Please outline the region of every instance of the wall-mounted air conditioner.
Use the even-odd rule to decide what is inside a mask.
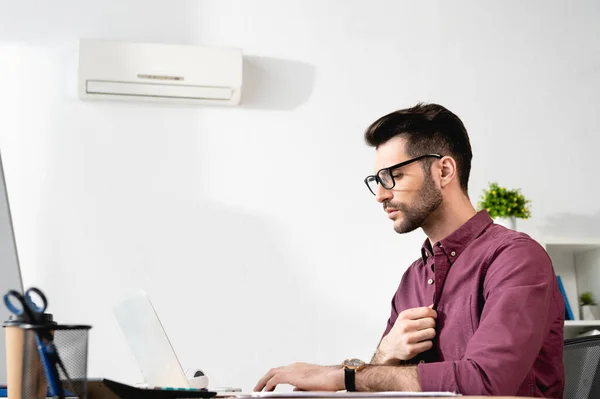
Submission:
[[[90,39],[80,39],[79,44],[79,98],[84,99],[100,99],[171,102],[220,105],[239,105],[241,98],[243,62],[242,49],[163,44],[137,43]]]

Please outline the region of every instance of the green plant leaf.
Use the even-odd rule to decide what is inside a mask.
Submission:
[[[591,292],[585,292],[581,293],[579,298],[580,302],[580,305],[584,306],[587,305],[596,305],[593,296]]]
[[[512,216],[525,219],[531,217],[531,213],[529,205],[530,201],[525,198],[521,193],[519,189],[508,189],[499,185],[495,182],[491,182],[486,190],[484,190],[478,204],[479,210],[486,209],[492,218],[499,217],[508,217]]]

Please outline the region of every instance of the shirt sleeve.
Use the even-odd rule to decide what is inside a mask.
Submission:
[[[555,289],[556,279],[551,260],[544,249],[532,239],[523,236],[499,246],[496,257],[491,263],[486,273],[483,285],[483,293],[485,301],[478,327],[467,346],[465,354],[461,360],[418,364],[418,374],[423,391],[450,391],[471,395],[514,395],[520,387],[533,365],[542,347],[552,321],[551,316],[557,317],[556,308],[565,303],[558,297]]]
[[[387,321],[386,327],[380,341],[388,334],[393,327],[397,318],[399,313],[396,307],[396,299],[397,291],[401,289],[402,283],[401,283],[396,292],[392,298],[391,303],[391,312],[390,316]]]

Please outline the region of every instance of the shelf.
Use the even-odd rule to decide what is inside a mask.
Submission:
[[[574,253],[578,253],[596,249],[600,249],[600,239],[594,238],[581,238],[577,239],[573,238],[549,237],[543,241],[546,248],[551,247],[565,251],[569,251]]]
[[[552,261],[556,275],[561,278],[569,305],[576,319],[580,318],[579,295],[583,292],[590,291],[595,298],[600,298],[600,239],[596,237],[585,238],[581,237],[547,237],[544,243],[546,250]],[[590,321],[577,320],[565,322],[565,327],[571,327],[576,330],[580,328],[600,328],[600,321]]]
[[[545,235],[541,241],[551,259],[556,275],[560,277],[565,291],[566,297],[574,316],[578,320],[566,320],[564,324],[564,338],[570,338],[594,329],[600,330],[600,320],[579,320],[580,315],[579,297],[581,293],[589,291],[596,298],[600,298],[600,237],[596,236],[574,235],[562,235]]]
[[[565,327],[600,327],[600,320],[566,320],[565,323]]]
[[[573,338],[582,333],[590,330],[596,328],[600,330],[600,320],[566,320],[564,324],[564,339]]]

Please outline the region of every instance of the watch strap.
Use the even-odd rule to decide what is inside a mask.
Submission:
[[[355,382],[355,376],[356,374],[355,369],[348,368],[344,368],[345,385],[348,392],[352,392],[356,391]]]

